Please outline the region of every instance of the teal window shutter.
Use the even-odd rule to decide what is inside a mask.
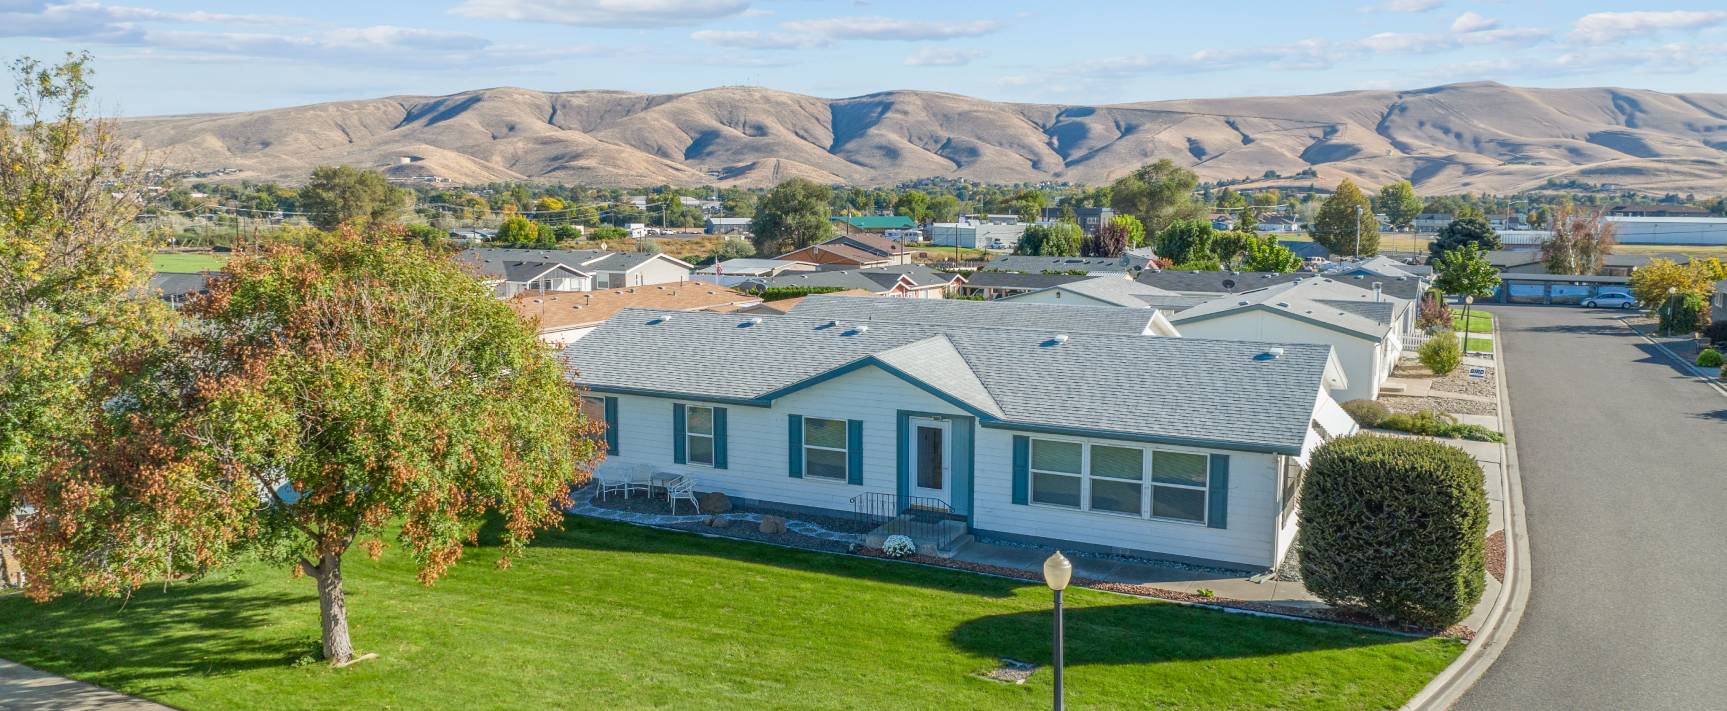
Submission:
[[[1030,452],[1030,437],[1023,435],[1014,435],[1013,440],[1012,459],[1013,463],[1012,480],[1012,503],[1020,505],[1028,504]]]
[[[1207,523],[1208,527],[1221,529],[1226,528],[1228,504],[1229,474],[1229,455],[1210,454],[1209,501]]]
[[[673,403],[673,433],[674,439],[673,446],[674,462],[678,464],[687,464],[686,445],[686,407],[680,403]]]
[[[727,469],[727,408],[715,407],[713,411],[714,453],[714,465],[716,469]]]
[[[605,436],[607,455],[617,455],[619,451],[618,416],[618,401],[616,397],[606,396],[603,401],[606,430]]]
[[[847,425],[848,485],[863,485],[863,444],[862,440],[863,428],[863,422],[859,420],[848,420]]]
[[[794,478],[803,478],[803,418],[799,415],[788,415],[788,476]]]

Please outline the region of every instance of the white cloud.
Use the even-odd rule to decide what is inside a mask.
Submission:
[[[1727,22],[1727,11],[1636,11],[1632,12],[1605,12],[1589,14],[1577,20],[1569,37],[1574,41],[1587,44],[1604,44],[1644,35],[1650,35],[1673,30],[1698,30]]]
[[[981,50],[932,47],[926,47],[906,57],[903,63],[909,66],[958,66],[965,65],[984,56],[985,52]]]
[[[695,24],[740,15],[751,9],[748,0],[465,0],[450,11],[462,17],[603,27],[657,27]]]
[[[763,49],[778,50],[815,48],[830,45],[831,41],[824,37],[806,34],[777,32],[743,31],[704,30],[692,33],[690,37],[694,40],[718,46],[739,49]]]
[[[1487,18],[1473,11],[1466,11],[1455,19],[1450,27],[1451,31],[1457,33],[1471,33],[1494,29],[1500,24],[1498,20]]]
[[[252,24],[275,25],[304,23],[303,19],[283,16],[232,14],[197,11],[191,12],[171,12],[147,8],[111,5],[85,0],[59,3],[0,0],[0,37],[36,37],[70,39],[109,43],[140,42],[145,32],[141,25],[147,23],[226,24]]]
[[[880,17],[837,17],[823,19],[782,22],[782,27],[789,31],[813,34],[836,40],[889,40],[906,41],[939,40],[986,35],[1002,28],[1001,22],[990,20],[958,21],[914,20]]]
[[[1378,4],[1359,7],[1357,11],[1365,13],[1421,13],[1436,9],[1444,5],[1444,0],[1386,0]]]

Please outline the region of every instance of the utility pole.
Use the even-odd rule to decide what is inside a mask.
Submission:
[[[1354,255],[1358,260],[1361,255],[1360,245],[1361,233],[1362,205],[1356,205],[1355,236],[1355,242]]]

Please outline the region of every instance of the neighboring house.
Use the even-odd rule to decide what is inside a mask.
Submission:
[[[848,247],[890,260],[894,264],[910,264],[910,254],[902,242],[890,238],[883,234],[858,233],[838,236],[824,242],[825,245],[835,245]]]
[[[1314,260],[1327,260],[1332,256],[1330,251],[1324,246],[1312,241],[1286,240],[1279,240],[1278,244],[1290,250],[1298,257],[1305,261]]]
[[[491,265],[513,262],[528,263],[558,263],[591,278],[591,285],[573,288],[546,288],[547,291],[570,291],[687,282],[693,267],[689,263],[666,255],[641,252],[619,252],[600,250],[557,250],[473,248],[462,251],[460,259],[479,265],[488,275],[498,276]]]
[[[926,266],[914,264],[856,269],[790,273],[763,279],[754,279],[738,284],[739,288],[750,290],[777,287],[816,287],[867,291],[875,295],[938,299],[945,298],[948,292],[963,284],[964,280],[957,275],[937,271]]]
[[[1727,323],[1727,280],[1721,280],[1714,284],[1711,300],[1711,322],[1716,323]]]
[[[1164,315],[1155,310],[1094,306],[1079,306],[999,301],[940,300],[853,297],[811,294],[785,313],[792,316],[829,319],[849,323],[887,321],[944,326],[974,327],[981,324],[1004,327],[1040,329],[1048,333],[1088,332],[1173,337],[1180,336]]]
[[[1298,529],[1294,498],[1309,454],[1330,436],[1353,433],[1355,426],[1327,392],[1345,380],[1329,347],[1008,328],[627,310],[562,352],[572,380],[591,394],[606,423],[610,458],[689,476],[698,491],[720,491],[748,505],[842,516],[880,504],[940,516],[979,538],[1156,557],[1260,572],[1281,563]],[[642,368],[644,354],[652,354],[655,368]]]
[[[778,256],[777,260],[806,262],[821,265],[826,268],[846,269],[891,266],[905,263],[908,257],[902,255],[883,255],[848,244],[830,241],[795,250]]]
[[[1011,222],[1002,222],[962,218],[959,222],[945,223],[933,223],[930,227],[929,244],[936,247],[957,247],[969,249],[1015,249],[1028,226],[1014,218]]]
[[[1100,274],[1092,277],[1014,296],[1004,297],[1003,302],[1095,306],[1124,307],[1138,309],[1155,309],[1167,313],[1174,313],[1203,303],[1207,298],[1187,296],[1137,282],[1125,274]]]
[[[695,270],[690,277],[695,280],[729,287],[746,281],[757,280],[773,277],[790,272],[801,272],[816,271],[817,265],[812,263],[786,260],[741,258],[727,260]]]
[[[456,240],[475,242],[489,242],[496,238],[497,231],[493,229],[477,228],[457,228],[449,231],[449,238]]]
[[[882,236],[887,239],[902,243],[909,242],[914,243],[923,241],[924,237],[923,232],[918,229],[890,229],[883,232]]]
[[[1706,209],[1691,206],[1673,205],[1617,205],[1606,211],[1607,216],[1618,217],[1708,217],[1712,214]]]
[[[1629,276],[1638,269],[1642,268],[1655,259],[1664,259],[1680,265],[1688,264],[1691,259],[1690,255],[1675,253],[1665,253],[1657,255],[1639,255],[1609,254],[1602,258],[1603,264],[1597,274],[1611,276]]]
[[[1545,263],[1542,259],[1539,251],[1525,250],[1492,250],[1484,254],[1490,264],[1502,274],[1539,274],[1546,273]]]
[[[1589,297],[1610,293],[1629,294],[1629,277],[1608,275],[1506,274],[1502,274],[1500,285],[1490,299],[1502,303],[1553,304],[1578,304]]]
[[[1136,274],[1135,280],[1144,284],[1184,295],[1210,297],[1258,289],[1315,276],[1310,273],[1204,271],[1184,271],[1147,269]]]
[[[1101,226],[1108,223],[1116,214],[1112,208],[1106,207],[1088,207],[1084,208],[1072,208],[1075,223],[1088,235],[1094,235]],[[1044,222],[1055,222],[1062,219],[1062,207],[1043,207],[1040,214],[1040,220]]]
[[[1415,315],[1412,302],[1325,278],[1311,278],[1217,298],[1177,314],[1171,321],[1187,338],[1216,338],[1263,342],[1328,344],[1334,348],[1349,385],[1334,395],[1341,402],[1357,399],[1375,399],[1402,354],[1402,335],[1411,331]]]
[[[980,297],[993,300],[1092,278],[1084,275],[1052,274],[1034,274],[988,270],[967,273],[964,285],[959,287],[958,295],[968,297]]]
[[[459,257],[460,261],[472,266],[480,272],[482,280],[501,298],[508,298],[524,292],[585,291],[593,288],[594,278],[591,272],[583,271],[549,258],[470,254],[479,250],[470,250]],[[498,252],[518,250],[490,250]]]
[[[830,220],[836,231],[845,234],[872,233],[881,234],[889,230],[903,230],[916,228],[916,223],[909,217],[898,215],[872,216],[848,216],[834,215]]]
[[[749,232],[752,224],[752,218],[744,217],[709,217],[704,222],[704,233],[711,235],[740,234]]]
[[[695,282],[681,284],[666,284],[605,290],[524,294],[508,300],[509,305],[522,316],[537,321],[540,339],[560,348],[581,339],[622,309],[647,308],[672,311],[733,310],[756,306],[762,303],[760,298],[717,286]]]
[[[1029,273],[1121,273],[1138,271],[1150,265],[1152,257],[1143,252],[1133,252],[1117,257],[1056,257],[1017,255],[1005,255],[992,258],[986,265],[987,269]]]
[[[1277,214],[1258,216],[1256,223],[1256,231],[1264,233],[1295,233],[1301,231],[1299,219],[1293,215]]]
[[[1359,276],[1393,278],[1410,278],[1421,279],[1423,275],[1431,273],[1430,269],[1407,264],[1381,255],[1364,259],[1340,262],[1326,269],[1324,275],[1331,277],[1346,277]]]
[[[1420,213],[1412,222],[1413,229],[1418,232],[1436,233],[1450,224],[1454,219],[1453,214],[1443,213]]]
[[[1605,220],[1614,227],[1616,241],[1623,244],[1704,245],[1727,245],[1727,217],[1616,217],[1610,216]]]
[[[178,307],[193,297],[208,292],[209,273],[199,273],[157,272],[151,276],[148,283],[148,290],[170,305]]]

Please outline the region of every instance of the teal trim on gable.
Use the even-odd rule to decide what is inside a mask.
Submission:
[[[982,411],[968,403],[871,355],[863,357],[836,368],[760,396],[760,400],[768,402],[861,369],[865,367],[873,366],[923,390],[932,395],[979,418],[990,418],[990,414]]]
[[[1222,529],[1227,527],[1227,521],[1230,455],[1211,454],[1209,465],[1210,472],[1208,488],[1209,487],[1207,527]]]
[[[803,419],[801,415],[791,414],[787,416],[788,422],[788,476],[792,478],[803,478]]]
[[[763,400],[740,398],[713,397],[679,392],[648,389],[586,384],[578,380],[576,383],[592,393],[610,393],[624,395],[633,395],[699,402],[764,408],[771,407],[771,402]]]
[[[687,464],[686,441],[686,406],[681,403],[673,403],[673,433],[674,441],[673,446],[674,462],[678,464]]]

